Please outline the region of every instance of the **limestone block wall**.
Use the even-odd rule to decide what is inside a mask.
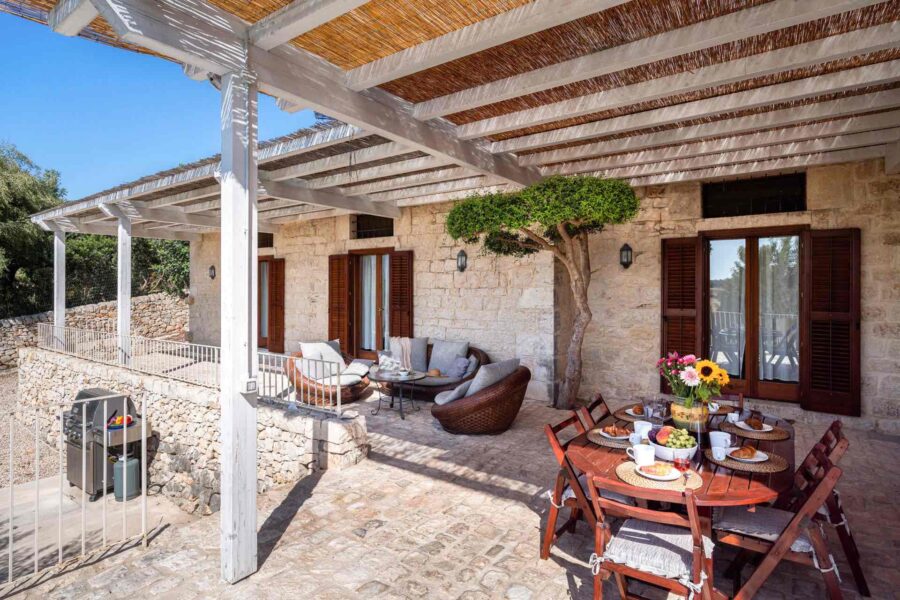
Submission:
[[[591,258],[595,273],[590,294],[594,318],[587,335],[584,354],[585,368],[582,397],[599,390],[616,405],[633,397],[658,392],[658,380],[652,368],[660,350],[661,238],[695,236],[699,231],[799,224],[808,224],[815,228],[861,228],[862,306],[862,419],[848,419],[854,425],[900,433],[900,236],[900,176],[885,176],[882,160],[813,168],[807,172],[807,208],[805,212],[730,218],[701,219],[701,187],[699,182],[640,189],[641,211],[632,223],[609,227],[591,241]],[[801,419],[832,419],[799,410],[795,405],[767,403],[765,409]],[[634,263],[627,271],[618,265],[618,250],[626,241],[634,250]]]
[[[218,394],[216,390],[143,374],[120,367],[108,366],[37,348],[22,348],[19,353],[17,418],[29,425],[37,417],[48,444],[55,448],[59,438],[56,405],[74,397],[78,390],[88,387],[99,387],[130,395],[138,411],[144,400],[152,430],[159,443],[147,446],[151,456],[149,485],[153,489],[159,488],[186,512],[207,514],[219,509],[219,463],[220,459]],[[295,483],[315,470],[344,468],[357,463],[367,455],[368,449],[365,417],[350,412],[339,418],[326,413],[306,410],[293,410],[260,402],[258,410],[258,492],[262,493],[274,487]]]
[[[183,339],[188,325],[188,306],[183,300],[168,294],[160,293],[132,298],[132,310],[131,329],[133,335],[148,337],[174,339]],[[53,311],[43,313],[0,320],[0,370],[16,367],[19,348],[34,346],[36,342],[37,323],[53,321]],[[117,311],[116,302],[113,301],[66,309],[66,326],[76,328],[115,332]]]
[[[295,351],[300,341],[324,339],[327,334],[328,256],[368,248],[392,248],[414,251],[414,335],[465,341],[484,350],[495,360],[518,357],[533,371],[527,397],[547,402],[552,396],[554,381],[554,270],[552,257],[543,253],[520,259],[482,256],[478,248],[454,242],[444,231],[444,222],[452,204],[443,203],[405,208],[395,226],[393,237],[362,240],[350,240],[350,222],[347,216],[293,223],[282,227],[275,235],[275,256],[285,259],[287,291],[285,310],[286,350]],[[219,237],[206,234],[201,242],[191,244],[191,287],[190,328],[193,342],[219,344],[219,280],[210,280],[207,273],[209,265],[219,266]],[[467,271],[461,273],[456,270],[455,255],[464,247],[469,255]]]

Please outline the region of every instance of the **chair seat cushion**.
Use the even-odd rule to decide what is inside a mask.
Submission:
[[[471,382],[470,381],[466,381],[452,390],[448,390],[437,394],[434,399],[434,402],[439,405],[443,405],[454,401],[463,398]]]
[[[429,377],[431,376],[413,382],[414,385],[418,386],[435,387],[447,385],[453,385],[458,383],[462,380],[460,378],[442,377]]]
[[[501,381],[515,372],[518,367],[520,362],[517,358],[481,366],[478,370],[466,395],[471,396],[492,385]]]
[[[727,507],[716,513],[714,520],[714,529],[732,532],[773,542],[779,537],[794,516],[791,512],[770,507],[758,506],[753,511],[749,510],[745,507]],[[807,533],[804,529],[790,547],[792,551],[799,552],[812,552],[813,548]]]
[[[351,375],[343,374],[339,376],[336,375],[323,377],[316,380],[319,383],[326,386],[334,386],[347,387],[359,384],[363,379],[357,375]]]
[[[343,375],[355,375],[361,377],[366,377],[368,374],[373,363],[372,360],[354,359],[341,374]]]
[[[605,490],[601,490],[600,494],[604,498],[632,506],[636,505],[634,499],[615,492]],[[576,497],[574,491],[570,485],[566,485],[563,492],[562,499],[563,502]],[[587,483],[586,474],[582,474],[578,476],[578,480],[583,490],[587,490]]]
[[[428,370],[439,369],[442,375],[450,372],[454,363],[457,358],[461,357],[465,358],[468,353],[468,342],[460,342],[441,340],[433,340],[432,350],[430,360],[428,364]]]
[[[684,528],[651,522],[632,518],[625,521],[607,546],[604,555],[605,560],[625,565],[638,570],[670,579],[681,579],[690,578],[692,563],[692,539],[690,531]],[[713,544],[708,538],[704,538],[704,552],[710,557]]]

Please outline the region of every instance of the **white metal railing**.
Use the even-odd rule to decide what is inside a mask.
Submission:
[[[275,402],[284,403],[290,407],[304,407],[331,411],[341,415],[342,396],[340,384],[344,379],[343,366],[339,363],[301,357],[293,357],[265,352],[258,352],[258,387],[260,397]]]
[[[220,366],[220,348],[212,346],[126,335],[120,349],[120,338],[116,333],[55,326],[48,323],[39,323],[37,345],[41,348],[57,351],[91,361],[123,367],[150,374],[218,389]],[[285,356],[261,351],[258,355],[258,388],[260,398],[292,407],[305,407],[340,413],[342,401],[340,390],[344,375],[342,364],[325,360]]]
[[[150,433],[146,399],[142,399],[134,409],[138,422],[131,427],[140,427],[139,447],[140,499],[138,503],[129,500],[127,469],[122,469],[121,501],[118,507],[108,508],[108,491],[112,484],[108,477],[110,456],[134,458],[135,441],[129,442],[126,427],[119,430],[108,428],[111,417],[117,413],[128,415],[128,397],[103,396],[77,400],[72,399],[39,407],[19,407],[7,413],[8,448],[7,459],[7,513],[0,523],[5,530],[6,553],[5,572],[0,565],[0,595],[14,594],[13,586],[17,581],[61,565],[79,564],[111,547],[139,543],[145,549],[148,544],[148,467],[147,442]],[[80,445],[69,441],[64,426],[66,413],[77,405],[95,401],[102,402],[102,430],[95,431],[82,412]],[[93,440],[92,453],[100,450],[95,435],[102,435],[102,484],[93,502],[89,502],[87,477],[89,468],[96,477],[95,464],[88,465],[89,444]],[[29,442],[29,429],[33,430],[33,452],[34,480],[16,481],[16,463]],[[43,473],[41,467],[42,452],[56,452],[58,465],[55,473]],[[110,511],[114,520],[117,512],[121,513],[121,537],[112,535],[114,521],[110,522]],[[80,483],[76,471],[69,477],[69,466],[78,464],[81,472]],[[80,492],[66,494],[70,481],[81,488]],[[42,494],[42,483],[50,493]]]

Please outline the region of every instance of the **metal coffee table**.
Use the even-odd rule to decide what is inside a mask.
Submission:
[[[378,406],[372,411],[372,415],[377,415],[381,409],[382,403],[386,396],[385,391],[390,383],[390,408],[394,408],[395,398],[398,402],[401,419],[405,419],[403,403],[405,399],[411,403],[414,410],[421,410],[416,405],[413,398],[414,386],[415,382],[426,377],[425,373],[414,371],[402,376],[395,372],[383,371],[379,369],[372,369],[369,374],[369,379],[378,385],[379,397]],[[408,386],[409,398],[404,398],[404,390]],[[395,397],[395,389],[397,394]]]

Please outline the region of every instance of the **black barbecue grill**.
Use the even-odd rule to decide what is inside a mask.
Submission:
[[[66,437],[66,473],[70,485],[82,488],[82,451],[86,452],[86,475],[84,479],[84,490],[93,502],[103,491],[104,475],[105,468],[107,491],[113,484],[113,464],[124,456],[133,456],[138,453],[142,442],[141,420],[130,397],[100,388],[82,389],[77,395],[71,409],[64,414],[63,430]],[[107,428],[107,455],[103,452],[104,402],[106,406],[106,419],[110,424],[125,411],[132,419],[132,425],[119,428]]]

